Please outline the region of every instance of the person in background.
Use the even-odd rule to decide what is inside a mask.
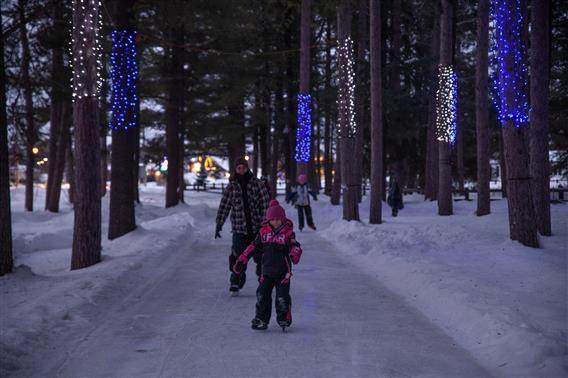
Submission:
[[[398,211],[404,208],[402,191],[398,183],[395,179],[392,179],[389,189],[387,200],[388,205],[392,208],[392,216],[395,217],[398,215]]]
[[[298,209],[299,226],[299,230],[302,231],[304,227],[304,214],[306,218],[308,227],[314,230],[316,230],[312,215],[312,210],[310,204],[310,200],[309,196],[311,195],[316,202],[317,200],[317,194],[313,191],[308,183],[308,177],[304,174],[300,174],[297,179],[297,185],[293,187],[286,201],[286,202],[290,202]]]
[[[253,241],[262,224],[269,200],[269,195],[263,181],[254,177],[248,166],[247,160],[240,158],[235,161],[235,169],[230,178],[228,186],[224,190],[217,213],[216,222],[215,239],[221,237],[222,227],[230,212],[232,229],[232,249],[229,258],[229,270],[232,272],[232,268],[238,258],[249,244]],[[238,275],[231,273],[229,290],[232,296],[236,296],[243,287],[246,281],[246,272]],[[260,274],[257,267],[257,275]]]

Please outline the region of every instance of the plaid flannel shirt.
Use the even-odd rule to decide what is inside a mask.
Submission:
[[[237,181],[231,181],[224,191],[219,207],[216,220],[216,224],[223,225],[230,212],[231,214],[232,233],[247,234],[246,220],[241,187]],[[264,183],[260,180],[255,178],[251,178],[247,186],[248,202],[251,214],[252,228],[254,235],[258,232],[264,219],[269,200],[269,195]]]

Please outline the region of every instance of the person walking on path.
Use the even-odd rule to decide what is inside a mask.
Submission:
[[[310,185],[306,182],[308,181],[306,174],[300,174],[297,179],[298,184],[293,187],[286,201],[291,203],[298,209],[299,230],[302,231],[304,227],[304,214],[308,225],[311,229],[316,230],[316,227],[313,221],[312,212],[309,195],[311,195],[316,202],[317,200],[317,194],[312,190]]]
[[[269,195],[263,182],[254,177],[248,166],[247,160],[240,158],[235,161],[235,170],[229,179],[229,183],[223,193],[217,213],[216,222],[215,239],[220,238],[223,225],[230,212],[232,229],[232,247],[229,259],[229,270],[232,272],[232,268],[238,258],[249,244],[253,241],[262,224],[269,199]],[[246,274],[244,270],[240,276],[231,272],[230,281],[230,289],[231,295],[236,296],[246,281]],[[259,267],[257,267],[257,275],[259,275]]]
[[[290,326],[292,321],[290,287],[290,280],[292,275],[291,266],[299,263],[302,252],[300,245],[295,239],[292,222],[286,218],[285,210],[281,206],[277,200],[272,200],[266,214],[266,219],[255,239],[238,258],[233,268],[235,275],[245,271],[247,263],[252,256],[260,257],[261,273],[257,294],[256,315],[252,322],[252,328],[258,330],[266,330],[271,317],[272,295],[273,288],[276,292],[275,305],[278,325],[282,327],[283,331]]]
[[[395,217],[398,215],[398,211],[404,208],[402,191],[397,181],[392,179],[389,190],[387,200],[388,205],[392,208],[392,216]]]

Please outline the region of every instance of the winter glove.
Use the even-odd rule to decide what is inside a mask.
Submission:
[[[216,226],[215,235],[215,239],[220,238],[221,238],[221,234],[220,233],[222,229],[222,225],[218,224]]]
[[[311,194],[314,200],[314,201],[318,201],[317,195],[314,193]]]
[[[293,264],[297,264],[299,263],[302,252],[302,250],[298,243],[297,245],[293,245],[291,249],[290,254]]]
[[[238,258],[232,269],[234,273],[238,275],[242,273],[244,267],[248,262],[247,258],[243,255],[242,255],[238,257]]]

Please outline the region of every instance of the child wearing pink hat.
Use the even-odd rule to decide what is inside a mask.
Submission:
[[[266,217],[256,238],[238,258],[233,268],[234,274],[240,274],[250,258],[254,255],[260,260],[261,274],[257,291],[256,315],[252,322],[252,328],[256,330],[266,330],[270,320],[271,314],[272,292],[274,288],[276,292],[275,306],[278,324],[285,330],[292,322],[291,308],[290,281],[292,275],[291,264],[298,264],[302,253],[300,245],[295,239],[295,235],[293,231],[293,224],[286,216],[284,209],[277,200],[272,200],[266,212]]]

